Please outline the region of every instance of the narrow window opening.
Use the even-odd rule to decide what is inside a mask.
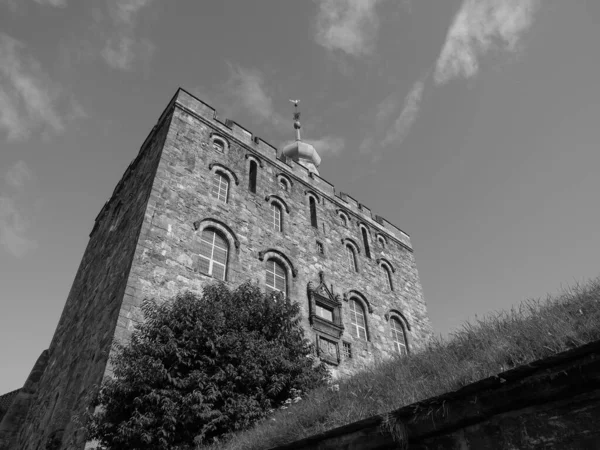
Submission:
[[[311,196],[312,197],[309,197],[310,208],[311,224],[313,227],[318,228],[317,218],[316,203],[315,199]]]
[[[256,193],[257,170],[257,163],[251,159],[250,163],[249,176],[249,191],[252,193]]]
[[[282,223],[281,216],[282,218],[281,209],[275,202],[271,203],[272,215],[272,227],[273,231],[280,232],[282,231],[282,226],[281,221]]]
[[[342,226],[347,227],[347,219],[345,215],[340,215],[340,218]]]
[[[371,258],[370,250],[369,246],[368,237],[367,231],[365,227],[361,227],[362,234],[364,245],[365,250],[365,254],[367,258]]]
[[[384,276],[386,283],[387,286],[390,291],[393,291],[393,287],[391,270],[386,266],[382,266],[384,272]]]
[[[322,243],[318,241],[317,240],[316,246],[317,244],[317,253],[323,255],[324,253],[324,247]]]
[[[346,246],[346,251],[347,261],[349,268],[355,272],[359,272],[358,271],[356,256],[354,249],[348,243]]]

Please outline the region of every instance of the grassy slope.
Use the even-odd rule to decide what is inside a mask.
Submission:
[[[473,324],[466,324],[446,341],[439,338],[434,339],[423,352],[385,362],[339,382],[339,390],[321,389],[311,392],[301,401],[275,414],[248,431],[236,434],[228,443],[202,448],[211,449],[241,450],[266,449],[312,435],[457,389],[476,381],[526,363],[541,359],[600,338],[600,278],[583,285],[572,288],[557,297],[550,297],[544,302],[530,300],[511,310],[491,314]]]

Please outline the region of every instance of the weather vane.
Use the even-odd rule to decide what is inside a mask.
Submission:
[[[296,131],[296,138],[299,142],[300,140],[300,131],[301,127],[300,118],[300,113],[298,109],[298,105],[300,101],[301,100],[294,100],[290,99],[289,101],[294,104],[295,109],[294,116],[294,127]]]

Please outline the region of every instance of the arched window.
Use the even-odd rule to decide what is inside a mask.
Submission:
[[[356,255],[354,248],[349,244],[347,244],[346,247],[346,254],[348,267],[354,272],[358,272],[358,269]]]
[[[396,317],[392,317],[390,321],[391,323],[392,336],[396,350],[400,355],[404,355],[408,354],[407,349],[406,337],[404,328],[401,323]]]
[[[288,190],[289,192],[289,185],[287,180],[283,177],[279,177],[278,182],[279,185],[282,190],[287,192]]]
[[[386,242],[384,237],[380,235],[378,235],[377,238],[379,244],[382,249],[384,249],[386,245]]]
[[[318,228],[317,218],[316,201],[314,197],[310,196],[309,198],[310,210],[311,225],[316,228]]]
[[[278,262],[274,259],[269,259],[266,264],[266,286],[268,292],[281,292],[285,295],[287,292],[287,274],[285,268]]]
[[[256,161],[252,160],[250,161],[249,172],[249,191],[252,193],[256,193],[257,173],[257,165]]]
[[[361,227],[363,242],[365,250],[365,255],[367,258],[371,258],[370,250],[369,246],[367,229],[363,226],[361,226]]]
[[[364,311],[361,304],[357,301],[351,298],[349,301],[350,316],[351,328],[351,334],[356,337],[367,340],[366,323]]]
[[[347,219],[345,215],[341,214],[340,217],[341,222],[342,226],[347,227]]]
[[[219,172],[215,172],[213,176],[213,180],[211,192],[212,196],[225,203],[227,203],[229,187],[229,180],[223,173]]]
[[[281,208],[277,203],[273,202],[271,203],[272,219],[272,227],[273,231],[280,232],[282,231],[282,215]]]
[[[212,142],[213,151],[214,150],[223,153],[224,151],[224,143],[220,140],[214,139]]]
[[[207,228],[202,231],[201,238],[200,247],[199,268],[200,272],[222,281],[226,280],[227,263],[229,246],[226,240],[212,228]]]
[[[386,284],[386,285],[390,291],[394,290],[393,286],[392,275],[390,268],[386,265],[381,265]]]

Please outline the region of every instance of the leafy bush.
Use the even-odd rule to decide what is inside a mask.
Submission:
[[[304,392],[321,384],[328,379],[327,369],[313,360],[309,343],[300,324],[299,306],[288,299],[263,294],[256,285],[246,283],[231,291],[222,283],[206,287],[201,298],[187,291],[160,305],[153,301],[145,301],[142,306],[145,321],[137,327],[127,345],[115,345],[114,356],[111,360],[115,378],[106,378],[91,406],[98,406],[90,418],[87,428],[90,436],[108,449],[155,449],[192,448],[197,444],[213,442],[230,433],[247,428],[300,391]]]

